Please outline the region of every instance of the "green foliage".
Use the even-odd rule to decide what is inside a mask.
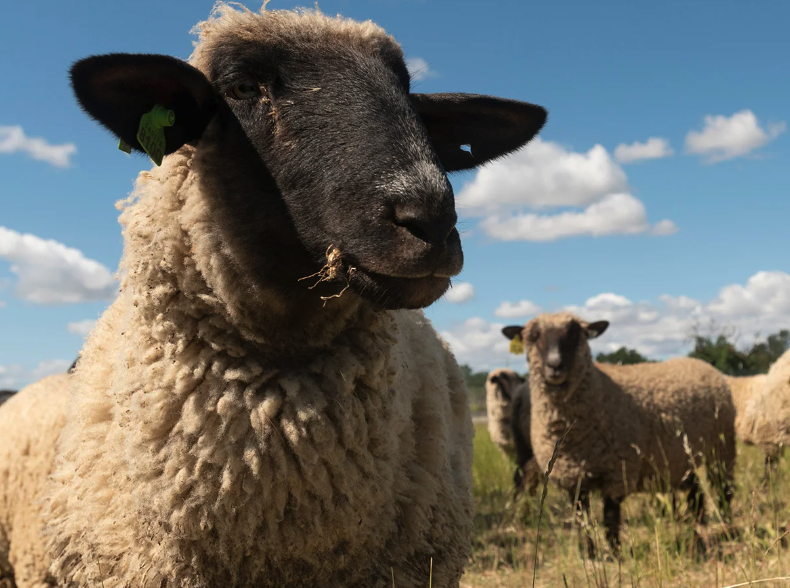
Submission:
[[[600,352],[596,357],[596,361],[602,363],[607,363],[624,365],[628,365],[649,362],[649,360],[634,349],[630,349],[625,347],[622,347],[614,352],[606,354]]]
[[[771,365],[790,347],[790,331],[784,330],[772,335],[762,342],[755,342],[750,348],[740,351],[726,334],[720,334],[714,338],[697,334],[694,338],[695,346],[689,356],[706,361],[724,373],[729,375],[740,376],[766,373]]]

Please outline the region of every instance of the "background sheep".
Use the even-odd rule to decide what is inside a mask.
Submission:
[[[0,390],[0,404],[7,400],[17,392],[13,390]]]
[[[502,368],[493,370],[487,376],[485,385],[486,397],[487,427],[492,440],[505,455],[511,458],[515,458],[515,447],[513,443],[513,436],[511,420],[513,398],[525,390],[528,395],[528,385],[526,379],[512,370]]]
[[[202,24],[191,66],[167,56],[115,54],[78,61],[70,74],[81,107],[137,151],[137,121],[157,103],[175,112],[175,124],[164,129],[166,156],[162,167],[141,175],[121,215],[125,242],[119,295],[89,335],[70,383],[70,396],[49,498],[50,573],[62,586],[214,586],[413,587],[426,585],[433,560],[433,586],[457,586],[470,550],[472,426],[464,380],[452,355],[419,310],[440,297],[463,266],[453,193],[445,172],[470,168],[522,146],[537,133],[547,116],[542,108],[519,102],[465,94],[412,95],[401,48],[376,25],[329,18],[317,12],[262,11],[262,15],[221,5],[213,18]],[[4,554],[18,568],[15,552],[40,549],[32,538],[3,522]],[[44,557],[35,570],[16,575],[20,587],[49,581]],[[6,413],[9,422],[33,403],[33,394],[23,391]],[[14,444],[30,432],[11,427],[0,432],[0,445]],[[10,516],[19,516],[16,505],[37,494],[31,491],[10,501]],[[41,484],[47,467],[30,473]]]
[[[686,488],[696,485],[685,446],[686,438],[693,456],[702,456],[708,466],[708,474],[714,484],[722,487],[721,506],[728,506],[732,491],[732,472],[735,458],[734,409],[729,388],[719,371],[700,360],[681,358],[664,362],[623,366],[593,363],[588,341],[602,334],[609,325],[606,321],[588,323],[569,313],[539,315],[524,326],[506,326],[502,332],[510,339],[519,334],[525,343],[529,365],[532,408],[532,444],[538,463],[547,463],[558,440],[567,433],[551,477],[573,497],[579,483],[581,509],[589,511],[589,490],[600,490],[604,498],[604,521],[608,542],[615,550],[619,545],[620,504],[629,492],[650,489],[656,478],[673,488]]]
[[[773,364],[766,375],[749,378],[728,378],[738,410],[736,421],[736,431],[744,441],[758,446],[765,452],[767,468],[777,460],[783,448],[790,444],[790,349]]]
[[[492,440],[504,454],[515,461],[514,484],[516,496],[526,488],[533,495],[541,479],[541,469],[535,461],[530,442],[530,408],[529,385],[527,380],[512,370],[502,368],[491,371],[486,380],[486,399],[488,430]]]

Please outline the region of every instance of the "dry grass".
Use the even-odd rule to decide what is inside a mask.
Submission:
[[[536,569],[534,565],[539,510],[538,497],[526,497],[514,505],[511,499],[513,465],[493,446],[484,424],[476,426],[474,471],[476,514],[473,556],[461,587],[510,588],[532,586],[534,572],[536,576],[535,586],[548,587],[642,588],[699,587],[726,588],[734,585],[790,588],[790,580],[765,580],[790,577],[790,557],[786,539],[790,509],[790,465],[783,459],[769,481],[763,478],[763,453],[754,448],[739,445],[733,524],[726,525],[717,520],[711,507],[708,527],[695,526],[691,515],[686,512],[685,497],[678,494],[678,513],[673,517],[670,493],[658,494],[655,499],[645,494],[632,495],[624,502],[621,535],[623,547],[620,561],[605,556],[595,561],[580,557],[578,529],[572,525],[572,510],[566,495],[551,484],[543,511]],[[607,549],[601,524],[602,508],[600,497],[593,496],[591,531],[599,552],[606,554]]]

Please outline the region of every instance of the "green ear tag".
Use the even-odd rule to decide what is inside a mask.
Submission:
[[[131,154],[131,146],[129,145],[121,139],[119,139],[118,144],[118,149],[125,153],[130,154]]]
[[[516,336],[512,338],[510,342],[509,349],[510,353],[517,355],[525,354],[525,350],[523,345],[522,340],[520,335],[516,335]]]
[[[168,127],[173,125],[175,121],[175,113],[171,110],[165,108],[160,105],[155,105],[152,110],[141,117],[137,135],[137,139],[143,148],[157,166],[161,165],[164,154],[166,143],[163,128]]]

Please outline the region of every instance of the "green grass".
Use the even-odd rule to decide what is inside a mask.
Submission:
[[[678,517],[671,514],[671,494],[657,494],[655,498],[645,493],[632,495],[623,504],[621,534],[623,548],[620,560],[604,557],[594,560],[580,557],[578,528],[572,524],[572,510],[565,494],[549,483],[547,499],[543,509],[537,563],[534,567],[539,509],[538,497],[526,497],[513,504],[511,492],[513,465],[491,441],[484,425],[477,425],[474,461],[475,528],[473,555],[462,584],[463,588],[531,586],[534,571],[538,587],[633,587],[658,588],[699,586],[721,588],[741,583],[763,587],[790,587],[790,581],[753,582],[790,575],[790,554],[787,549],[788,521],[790,517],[790,465],[783,459],[770,480],[763,480],[763,453],[757,449],[740,445],[736,475],[737,490],[733,504],[733,524],[726,525],[718,520],[709,504],[708,526],[695,526],[692,516],[686,511],[684,494],[678,493]],[[608,552],[601,523],[602,507],[600,498],[594,495],[591,504],[590,532],[600,554]]]

